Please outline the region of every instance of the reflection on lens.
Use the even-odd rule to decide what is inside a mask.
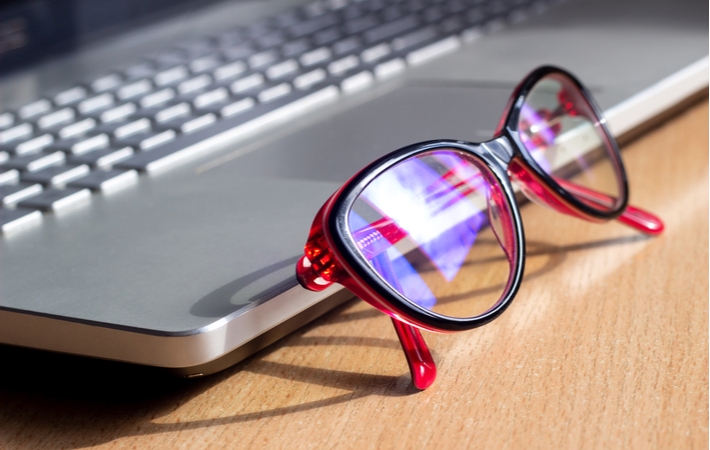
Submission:
[[[561,74],[551,74],[540,80],[527,95],[519,116],[518,131],[523,144],[541,169],[553,177],[558,184],[584,203],[597,210],[608,211],[615,208],[615,199],[621,195],[621,178],[613,163],[613,148],[591,106],[577,87],[570,79]],[[593,195],[597,192],[605,195]]]
[[[399,163],[381,174],[362,191],[348,215],[350,236],[362,255],[381,278],[411,302],[440,314],[453,317],[473,317],[488,311],[500,299],[511,273],[511,259],[514,252],[510,228],[510,211],[488,169],[472,155],[453,150],[439,150],[423,153]]]

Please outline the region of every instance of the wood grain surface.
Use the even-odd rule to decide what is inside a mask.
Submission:
[[[524,283],[513,305],[494,323],[466,333],[446,335],[425,334],[440,369],[436,383],[424,393],[411,388],[407,367],[389,319],[360,301],[351,302],[238,365],[200,381],[167,379],[146,369],[7,347],[0,348],[0,447],[10,449],[100,448],[105,449],[144,448],[266,448],[319,449],[323,448],[650,449],[708,448],[708,104],[705,100],[624,147],[623,154],[630,177],[631,203],[661,214],[668,228],[661,237],[649,238],[617,223],[591,224],[530,204],[522,207],[529,255]]]

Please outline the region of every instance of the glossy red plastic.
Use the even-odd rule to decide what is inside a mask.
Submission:
[[[414,386],[423,390],[433,384],[437,373],[435,363],[419,329],[443,333],[467,330],[486,324],[502,313],[512,301],[521,282],[524,268],[524,238],[522,224],[510,180],[517,180],[524,193],[534,201],[562,213],[593,222],[603,222],[614,219],[652,236],[661,233],[664,228],[662,221],[651,213],[628,205],[628,190],[625,172],[618,148],[593,100],[586,89],[569,72],[553,67],[542,67],[532,72],[516,89],[494,139],[482,144],[448,140],[430,141],[412,145],[398,150],[377,160],[359,172],[330,197],[316,215],[302,257],[296,266],[297,278],[303,287],[319,292],[334,283],[340,284],[379,310],[391,317],[409,366]],[[348,230],[345,218],[354,201],[370,182],[396,164],[425,152],[451,150],[472,154],[488,168],[482,172],[491,188],[488,199],[488,214],[496,214],[500,228],[491,227],[506,255],[511,268],[510,277],[498,303],[481,315],[469,318],[448,317],[426,310],[405,298],[375,273],[373,267],[362,263],[363,256],[359,252],[366,247],[355,243],[367,242],[374,232],[393,245],[408,235],[387,215],[359,230]],[[620,188],[619,197],[613,197],[547,173],[539,167],[518,136],[518,116],[526,95],[537,82],[550,74],[556,77],[568,77],[568,86],[576,87],[579,91],[561,93],[560,103],[570,115],[578,114],[565,96],[578,95],[590,103],[587,113],[592,115],[604,136]],[[375,257],[382,250],[373,245],[368,256]],[[457,179],[454,173],[444,173],[443,178]]]
[[[661,219],[649,212],[633,206],[628,205],[617,219],[624,224],[644,233],[652,235],[657,235],[663,232],[664,225]],[[573,193],[579,198],[591,205],[599,205],[606,206],[611,205],[613,201],[609,196],[586,188],[564,179],[557,178],[556,181],[565,189]]]

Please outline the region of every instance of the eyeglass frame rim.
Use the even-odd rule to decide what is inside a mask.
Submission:
[[[352,269],[347,271],[352,281],[356,282],[363,291],[371,290],[390,307],[394,310],[389,313],[404,310],[409,317],[405,318],[399,316],[395,318],[417,327],[437,332],[451,332],[464,331],[484,325],[498,317],[512,302],[521,284],[525,265],[525,239],[521,216],[515,200],[515,196],[506,166],[484,147],[493,141],[479,144],[453,140],[436,140],[416,143],[397,150],[369,164],[344,185],[334,196],[323,216],[325,234],[341,263],[344,263]],[[494,306],[482,314],[468,318],[461,318],[443,315],[422,307],[408,300],[375,272],[348,236],[349,230],[347,217],[353,205],[365,188],[382,173],[399,163],[420,154],[437,150],[456,150],[473,155],[481,160],[495,178],[504,195],[512,219],[514,238],[515,263],[504,292]],[[396,300],[395,305],[389,300]],[[337,230],[337,234],[330,231]]]
[[[523,161],[535,171],[537,175],[567,203],[584,214],[604,221],[614,219],[621,215],[628,205],[629,195],[628,179],[617,141],[611,133],[604,115],[592,95],[576,76],[564,69],[553,65],[545,65],[535,69],[526,76],[512,93],[495,136],[506,136],[512,143],[514,155],[522,157]],[[620,190],[617,200],[616,208],[607,211],[595,209],[582,202],[561,186],[544,170],[540,166],[527,149],[520,137],[518,127],[520,113],[527,97],[538,82],[545,77],[552,74],[560,74],[568,78],[582,94],[592,110],[610,146],[612,161]]]

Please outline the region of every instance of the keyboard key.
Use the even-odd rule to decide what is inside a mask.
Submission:
[[[277,23],[279,27],[286,28],[292,25],[301,21],[302,19],[298,11],[296,10],[290,10],[279,14],[273,17],[273,20]]]
[[[255,48],[249,44],[240,44],[231,47],[225,48],[222,52],[223,57],[228,61],[242,60],[246,59],[252,55],[256,52]]]
[[[114,89],[118,87],[123,81],[122,77],[118,74],[113,73],[102,77],[95,80],[91,83],[91,89],[95,92],[102,92]]]
[[[26,120],[43,114],[50,113],[52,106],[50,101],[46,99],[42,99],[26,105],[19,109],[18,113],[19,117]]]
[[[172,140],[176,137],[176,133],[171,129],[165,131],[144,133],[133,135],[117,140],[116,144],[120,146],[130,146],[143,151],[152,149],[152,148],[160,146]]]
[[[216,115],[212,113],[209,113],[185,122],[180,128],[180,132],[184,134],[192,133],[196,131],[212,125],[216,123],[217,119]]]
[[[166,129],[178,131],[184,134],[190,133],[216,123],[217,119],[216,115],[212,113],[208,113],[198,117],[190,116],[185,117],[159,125],[158,129]]]
[[[0,208],[0,229],[3,234],[9,234],[21,229],[40,223],[42,219],[42,213],[36,210],[21,208],[11,209]]]
[[[133,103],[126,103],[121,105],[102,112],[97,115],[98,119],[103,123],[115,122],[125,120],[132,114],[137,110],[137,106]]]
[[[386,56],[391,53],[390,45],[383,43],[365,50],[361,54],[361,60],[366,63],[373,62]]]
[[[420,24],[415,15],[409,15],[391,22],[386,23],[375,28],[370,29],[363,34],[364,40],[368,43],[373,43],[390,38],[414,29]]]
[[[252,90],[264,84],[264,78],[262,74],[258,73],[253,74],[235,81],[231,84],[230,88],[234,93],[238,94]]]
[[[461,32],[464,28],[464,23],[461,17],[455,16],[446,19],[439,24],[439,28],[444,35],[448,35],[457,34]]]
[[[332,52],[326,47],[322,47],[311,51],[301,56],[300,61],[305,66],[309,66],[325,62],[332,59]]]
[[[371,85],[374,81],[374,77],[371,72],[367,71],[362,71],[343,80],[340,85],[343,92],[347,94],[353,93],[361,90]]]
[[[41,117],[37,121],[37,126],[41,129],[46,129],[71,122],[73,121],[76,115],[73,109],[67,107]]]
[[[339,10],[346,7],[348,5],[349,1],[350,0],[328,0],[327,3],[331,10]]]
[[[378,79],[385,79],[393,76],[400,73],[406,69],[406,64],[402,58],[398,58],[385,62],[384,62],[376,66],[374,70],[375,74]]]
[[[171,100],[176,97],[176,92],[171,88],[166,88],[148,95],[147,95],[140,100],[140,104],[142,108],[150,108],[161,105]]]
[[[279,57],[277,52],[274,50],[268,50],[253,55],[248,59],[249,66],[253,69],[261,68],[273,63],[277,62]]]
[[[299,67],[298,63],[294,59],[290,59],[274,65],[270,67],[266,70],[266,76],[272,80],[279,79],[298,71]]]
[[[320,68],[296,77],[293,82],[294,86],[298,89],[306,89],[315,84],[321,82],[326,79],[327,75],[326,71],[321,68]]]
[[[457,0],[454,0],[447,2],[446,6],[445,6],[447,11],[452,14],[458,14],[464,11],[467,7],[467,6],[464,2]]]
[[[49,188],[36,195],[29,198],[18,203],[18,207],[41,210],[46,211],[59,212],[89,201],[91,194],[88,189],[83,189],[69,188],[63,189]]]
[[[10,127],[14,122],[15,118],[14,118],[13,114],[9,113],[10,112],[7,112],[0,114],[0,130]]]
[[[258,94],[258,100],[262,103],[266,103],[282,97],[288,94],[292,91],[291,85],[287,83],[282,83],[270,88],[263,91]]]
[[[189,74],[187,67],[181,65],[162,71],[155,75],[154,80],[155,84],[159,87],[164,86],[175,83],[179,81],[187,78]]]
[[[91,130],[96,126],[96,121],[92,118],[88,118],[62,128],[59,130],[58,134],[61,139],[66,139],[74,137],[85,134]]]
[[[18,184],[10,184],[0,185],[0,204],[7,206],[12,206],[19,202],[42,192],[42,185],[34,183],[29,184],[25,183],[20,183]]]
[[[328,65],[328,69],[331,74],[335,75],[339,75],[344,73],[347,71],[359,66],[360,62],[356,55],[351,55],[346,57],[339,60],[333,62]]]
[[[362,47],[362,43],[358,37],[353,36],[339,41],[332,45],[332,49],[334,54],[339,56],[342,55],[360,50]]]
[[[356,34],[361,32],[367,29],[375,26],[379,23],[376,17],[369,15],[353,20],[349,21],[345,24],[344,29],[347,34]]]
[[[244,42],[246,38],[246,35],[242,29],[238,29],[236,30],[230,30],[226,32],[221,33],[216,38],[217,48],[229,48]]]
[[[126,122],[107,123],[99,126],[95,129],[99,133],[106,133],[115,136],[118,140],[134,134],[151,131],[151,123],[149,119],[145,118],[140,118],[134,121]]]
[[[113,147],[96,150],[82,154],[68,157],[68,162],[74,164],[86,164],[92,167],[98,167],[104,169],[109,169],[115,164],[134,155],[134,148],[127,146],[122,147]]]
[[[247,69],[246,64],[241,61],[237,61],[222,66],[216,69],[213,74],[216,81],[221,81],[230,79],[238,76],[244,73]]]
[[[16,145],[13,150],[14,155],[24,155],[38,152],[42,150],[48,146],[54,141],[54,137],[50,134],[45,134],[29,140]]]
[[[80,114],[85,115],[92,112],[108,108],[114,104],[114,96],[110,93],[104,93],[82,101],[78,104],[77,108]]]
[[[184,52],[190,60],[194,60],[206,56],[214,54],[218,47],[216,39],[212,37],[202,37],[198,39],[192,39],[189,41],[178,44],[176,48]]]
[[[428,26],[430,27],[423,28],[396,38],[392,42],[392,48],[396,51],[400,51],[437,38],[438,34],[433,26]]]
[[[265,19],[252,24],[247,26],[245,31],[250,38],[255,38],[265,34],[273,30],[271,26],[268,19]]]
[[[212,79],[208,74],[203,74],[198,76],[191,79],[185,81],[179,84],[177,89],[180,94],[186,94],[200,90],[204,89],[212,83]]]
[[[130,67],[124,71],[126,77],[130,80],[135,80],[143,78],[150,78],[154,76],[156,72],[156,68],[152,63],[148,62],[143,62]]]
[[[55,165],[63,164],[66,158],[64,153],[60,151],[52,151],[35,154],[19,156],[4,163],[3,168],[16,169],[22,171],[36,171]]]
[[[281,32],[275,31],[255,38],[255,39],[260,49],[265,49],[273,47],[278,46],[285,43],[286,39]]]
[[[338,20],[336,14],[325,14],[316,18],[297,23],[289,28],[289,34],[293,39],[308,35],[337,24]]]
[[[73,104],[83,99],[87,96],[87,90],[82,86],[76,86],[76,87],[68,89],[59,93],[55,95],[54,100],[55,104],[59,106],[64,106],[68,105]]]
[[[326,30],[321,31],[317,33],[313,36],[313,43],[318,46],[331,44],[336,41],[343,38],[343,34],[341,30],[337,27],[333,27]]]
[[[318,1],[314,1],[310,3],[303,6],[302,10],[305,15],[310,18],[319,16],[323,14],[328,13],[324,2]]]
[[[154,56],[153,61],[156,64],[156,68],[159,70],[170,68],[176,65],[181,65],[187,63],[189,60],[189,58],[185,52],[175,49],[160,53],[155,58]]]
[[[0,169],[0,185],[6,184],[17,183],[19,180],[19,171],[15,169]]]
[[[138,173],[133,170],[96,170],[87,175],[70,182],[67,186],[77,188],[85,188],[93,191],[112,192],[122,187],[135,183],[138,179]]]
[[[346,20],[351,20],[363,15],[366,13],[366,6],[362,5],[352,4],[347,6],[341,10],[341,16]]]
[[[186,53],[189,59],[192,60],[214,53],[217,46],[214,39],[205,37],[178,44],[176,48]]]
[[[284,44],[281,49],[281,53],[284,57],[289,58],[296,57],[308,51],[312,48],[311,45],[307,39],[301,39],[293,41]]]
[[[195,97],[193,101],[193,105],[198,109],[202,109],[208,106],[213,105],[217,103],[226,103],[229,99],[229,91],[225,88],[218,88],[213,90],[199,95]]]
[[[147,79],[143,79],[124,86],[123,86],[117,90],[116,95],[121,100],[126,100],[138,97],[146,94],[150,92],[153,88],[152,83]]]
[[[392,21],[400,17],[405,13],[403,9],[398,5],[393,5],[383,9],[380,13],[380,15],[386,22]]]
[[[75,139],[68,139],[56,142],[49,146],[48,149],[62,151],[69,154],[78,155],[105,148],[109,145],[109,138],[107,134],[103,133],[97,135]]]
[[[2,144],[21,139],[30,137],[33,131],[32,126],[28,123],[22,123],[6,130],[0,131],[0,144]]]
[[[155,118],[156,122],[161,123],[167,122],[175,119],[180,117],[189,115],[191,111],[190,105],[186,102],[182,102],[163,109],[159,111],[155,114]]]
[[[256,102],[253,98],[245,98],[240,100],[239,100],[225,106],[220,109],[219,112],[222,117],[230,117],[248,110],[255,106]]]
[[[431,6],[424,11],[422,15],[425,22],[430,23],[436,22],[440,20],[445,17],[445,13],[440,6]]]
[[[22,181],[28,183],[39,183],[46,186],[62,186],[74,179],[87,175],[90,170],[88,165],[71,166],[63,165],[61,166],[53,166],[38,171],[22,173],[21,177]]]
[[[193,60],[189,65],[189,69],[192,73],[196,74],[208,71],[214,69],[219,66],[222,62],[218,56],[214,55],[209,55]]]
[[[322,31],[313,36],[313,42],[318,46],[327,45],[332,43],[344,37],[341,31],[338,27],[335,27]]]
[[[461,46],[461,42],[457,36],[452,36],[430,44],[417,50],[413,51],[407,55],[406,60],[411,65],[416,65],[427,61],[453,51],[457,49]]]

